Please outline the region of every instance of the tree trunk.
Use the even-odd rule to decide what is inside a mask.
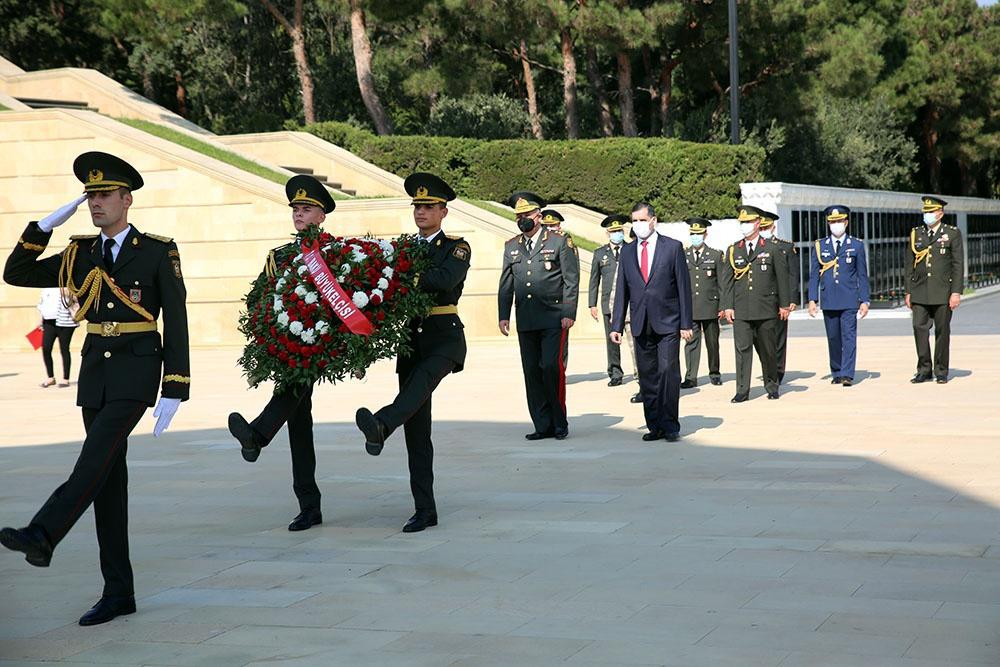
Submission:
[[[657,72],[655,72],[652,62],[652,55],[651,50],[648,45],[644,45],[641,51],[644,68],[646,86],[650,95],[649,106],[649,125],[648,136],[654,137],[660,135],[660,116],[658,112],[660,96],[660,80]]]
[[[350,0],[351,18],[352,45],[359,88],[364,103],[379,135],[393,134],[393,124],[382,104],[375,88],[375,84],[371,66],[372,60],[372,53],[371,44],[367,35],[366,19],[360,0]]]
[[[538,108],[534,79],[529,60],[525,40],[521,38],[519,52],[524,78],[530,123],[532,134],[536,139],[544,139],[540,116]]]
[[[632,85],[631,60],[628,52],[622,50],[617,53],[618,79],[622,128],[625,137],[634,137],[638,135],[635,115]]]
[[[614,132],[613,118],[611,112],[610,105],[603,84],[598,63],[596,49],[593,45],[586,48],[586,64],[587,74],[598,109],[599,120],[602,136],[607,137],[613,136]]]
[[[659,86],[659,112],[661,129],[663,134],[667,136],[673,136],[673,129],[669,119],[669,114],[672,95],[672,74],[677,65],[677,60],[671,59],[661,70]]]
[[[187,101],[187,93],[186,88],[183,83],[183,78],[179,70],[175,70],[174,75],[176,90],[175,94],[177,109],[177,113],[181,116],[187,118],[188,116]]]
[[[941,163],[937,147],[939,136],[937,124],[941,114],[935,106],[930,105],[924,115],[923,130],[923,141],[927,159],[928,175],[930,190],[934,193],[941,193],[940,177],[941,173]]]
[[[561,46],[563,65],[563,82],[566,132],[568,139],[579,139],[579,124],[577,104],[577,68],[570,31],[568,27],[564,27],[561,34]]]
[[[306,50],[303,17],[303,0],[295,0],[293,22],[290,22],[270,0],[261,0],[262,3],[283,28],[292,41],[292,50],[296,65],[296,69],[300,84],[300,91],[302,100],[304,120],[308,125],[316,121],[313,98],[314,86]]]

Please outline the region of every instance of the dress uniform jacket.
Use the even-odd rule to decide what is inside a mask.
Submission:
[[[779,308],[785,307],[790,303],[788,274],[786,253],[771,240],[757,238],[753,256],[747,256],[746,241],[742,240],[727,248],[722,266],[722,298],[723,310],[735,310],[735,320],[754,320],[775,319],[779,318]]]
[[[510,320],[512,305],[516,305],[516,327],[519,332],[561,327],[562,318],[576,319],[577,304],[579,291],[579,261],[571,239],[562,233],[542,230],[535,235],[532,251],[529,256],[522,233],[513,237],[505,243],[498,296],[500,320]]]
[[[468,243],[461,237],[452,237],[441,233],[433,240],[430,255],[434,266],[420,274],[418,281],[418,289],[433,294],[435,306],[457,305],[461,297],[471,258],[471,250]],[[454,362],[456,368],[451,372],[459,372],[463,369],[467,351],[463,324],[457,313],[436,315],[411,323],[413,329],[411,341],[412,355],[423,358],[434,355],[442,356]],[[397,360],[397,370],[405,363],[408,355],[401,355]]]
[[[808,299],[818,303],[823,310],[857,310],[860,304],[870,302],[870,290],[867,272],[867,262],[863,242],[849,235],[844,235],[838,253],[834,252],[835,245],[829,236],[820,240],[811,248]]]
[[[615,255],[614,247],[609,243],[595,250],[593,255],[589,288],[589,308],[600,306],[601,312],[605,315],[611,315],[610,302],[614,277],[617,270],[618,260]],[[620,244],[618,248],[620,253],[625,244]]]
[[[177,246],[171,239],[142,233],[133,226],[126,237],[107,280],[105,278],[100,235],[76,236],[62,253],[38,261],[51,237],[33,222],[28,225],[5,265],[4,280],[9,284],[28,287],[59,287],[61,271],[78,289],[88,284],[91,288],[78,299],[89,323],[106,323],[108,335],[89,333],[83,344],[77,403],[80,407],[99,408],[104,402],[124,399],[141,401],[151,406],[155,403],[159,389],[163,397],[188,400],[190,385],[190,372],[185,290]],[[163,310],[163,339],[157,331],[116,335],[113,323],[135,323],[155,321]]]
[[[687,260],[688,270],[691,278],[693,313],[693,320],[705,320],[718,319],[718,313],[722,309],[720,304],[721,294],[720,272],[723,261],[723,252],[703,245],[697,250],[700,254],[700,261],[695,261],[695,247],[688,248],[685,253]]]
[[[782,250],[785,255],[787,269],[788,287],[788,302],[781,305],[787,306],[790,303],[798,303],[800,299],[800,294],[801,270],[798,253],[793,242],[787,240],[776,238],[767,240]]]
[[[913,303],[929,305],[947,304],[952,293],[962,294],[964,287],[964,252],[962,235],[957,227],[941,223],[936,233],[932,234],[925,225],[912,229],[909,239],[910,250],[904,263],[905,273],[905,288]]]

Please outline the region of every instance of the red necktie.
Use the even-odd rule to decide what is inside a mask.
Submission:
[[[648,283],[649,278],[648,255],[648,241],[642,241],[641,244],[642,247],[640,259],[640,269],[644,281]]]

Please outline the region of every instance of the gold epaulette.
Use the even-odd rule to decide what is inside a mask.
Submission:
[[[71,241],[92,241],[96,239],[98,235],[72,235],[70,238]]]
[[[747,266],[741,269],[740,269],[735,266],[734,255],[735,245],[729,247],[729,263],[733,270],[735,280],[739,280],[750,271],[752,264],[748,262]]]
[[[918,264],[926,259],[930,253],[931,249],[930,245],[923,249],[918,251],[916,247],[916,228],[911,229],[910,242],[910,249],[914,256],[913,266],[915,269]]]
[[[451,240],[456,241],[460,241],[465,240],[460,236],[456,236],[445,234],[446,237]]]
[[[151,239],[165,243],[171,243],[175,240],[172,238],[158,235],[149,233],[143,233],[144,236]]]
[[[838,264],[838,257],[835,255],[833,260],[828,262],[824,262],[821,257],[821,251],[820,240],[816,240],[815,244],[815,248],[817,260],[820,265],[820,277],[828,270],[837,266]]]
[[[275,254],[275,250],[271,250],[268,254],[265,264],[264,272],[267,277],[271,278],[275,276],[277,271],[277,266]]]

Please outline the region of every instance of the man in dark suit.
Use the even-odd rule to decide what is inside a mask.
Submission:
[[[617,271],[619,254],[625,242],[624,231],[625,224],[630,220],[625,215],[609,215],[600,224],[608,231],[609,243],[595,250],[593,254],[588,298],[591,315],[596,321],[601,314],[605,330],[608,366],[607,370],[609,378],[608,386],[617,386],[622,384],[624,374],[621,363],[621,347],[610,341],[611,325],[611,311],[610,304],[614,278]]]
[[[105,153],[93,152],[81,154],[73,164],[74,173],[84,185],[85,195],[37,222],[30,223],[11,252],[4,270],[4,282],[23,287],[64,287],[82,303],[74,319],[88,319],[79,377],[77,403],[82,409],[86,437],[70,478],[57,488],[25,528],[0,530],[0,542],[9,549],[24,552],[30,565],[48,567],[54,550],[89,506],[93,503],[104,588],[100,601],[79,620],[80,625],[96,625],[136,611],[128,541],[127,438],[160,391],[154,437],[165,431],[181,402],[188,399],[191,380],[185,290],[178,250],[172,239],[141,232],[128,222],[134,192],[143,186],[142,176],[124,160]],[[86,198],[94,226],[100,229],[99,235],[73,236],[64,252],[39,259],[50,240],[53,228],[65,222]],[[156,319],[163,313],[162,343]]]
[[[692,305],[689,274],[682,244],[676,240],[655,233],[656,216],[652,206],[642,201],[632,209],[632,227],[638,238],[637,242],[625,246],[620,256],[611,334],[612,341],[620,345],[627,310],[630,314],[632,332],[635,337],[641,391],[648,433],[642,437],[645,442],[664,438],[671,442],[679,439],[680,426],[679,421],[680,368],[679,355],[680,337],[689,342],[693,335]]]
[[[268,445],[283,425],[287,424],[292,463],[293,489],[301,510],[288,526],[289,531],[302,531],[322,523],[321,494],[315,479],[316,460],[313,433],[312,404],[313,385],[288,386],[276,391],[259,415],[249,422],[237,411],[228,416],[228,430],[241,443],[241,454],[246,462],[256,462],[262,449]],[[295,232],[301,233],[311,226],[321,225],[336,206],[333,196],[320,181],[310,175],[295,175],[286,184],[286,194],[292,214],[292,222]],[[269,252],[264,268],[254,285],[254,289],[263,290],[269,279],[274,277],[278,267],[301,251],[299,241],[293,240]],[[252,295],[247,301],[253,302]]]
[[[566,405],[565,367],[563,363],[563,346],[575,321],[579,288],[579,260],[571,237],[562,233],[543,230],[541,223],[545,201],[536,194],[525,191],[514,192],[509,200],[521,233],[506,241],[498,291],[499,328],[504,337],[509,334],[512,307],[516,307],[516,324],[528,406],[534,429],[525,438],[532,441],[552,437],[561,440],[568,436]]]
[[[415,514],[404,524],[403,532],[418,532],[439,523],[433,491],[432,403],[432,394],[440,382],[450,374],[463,370],[467,350],[463,324],[458,314],[458,302],[461,297],[471,258],[471,247],[462,237],[446,235],[442,230],[442,223],[448,213],[447,203],[457,197],[451,187],[436,175],[415,172],[404,181],[404,188],[412,199],[414,221],[422,241],[429,244],[432,267],[420,273],[417,289],[432,295],[434,304],[427,317],[409,322],[411,351],[398,355],[396,367],[400,390],[393,402],[374,413],[364,407],[356,412],[356,423],[366,438],[366,449],[371,456],[380,454],[385,441],[399,426],[403,426],[408,457],[411,490],[415,505]]]

